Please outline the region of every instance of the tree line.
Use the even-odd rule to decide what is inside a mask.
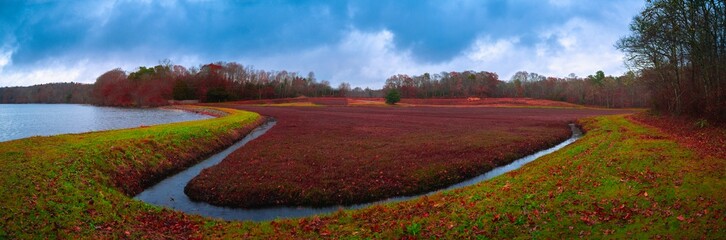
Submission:
[[[336,88],[331,87],[329,82],[316,80],[313,71],[304,77],[287,71],[269,71],[259,70],[233,62],[218,62],[189,68],[165,62],[153,67],[140,67],[131,73],[118,68],[108,71],[99,76],[94,84],[63,83],[59,84],[46,84],[29,87],[0,88],[0,102],[5,103],[25,103],[32,102],[55,103],[85,103],[109,106],[140,107],[168,105],[170,100],[197,100],[201,102],[216,102],[255,99],[288,98],[301,96],[316,97],[382,97],[392,89],[397,90],[402,98],[456,98],[479,97],[523,97],[564,101],[579,104],[613,107],[642,107],[649,103],[648,89],[638,81],[639,77],[632,72],[619,77],[607,76],[601,71],[582,79],[572,74],[566,78],[545,77],[536,73],[518,72],[508,81],[501,81],[496,73],[481,71],[445,72],[410,76],[405,74],[397,74],[386,79],[383,89],[357,88],[352,89],[348,83],[342,83]]]
[[[402,98],[460,98],[474,96],[496,96],[497,86],[500,82],[496,73],[482,71],[480,72],[468,71],[462,72],[443,72],[436,74],[425,73],[418,76],[409,76],[405,74],[399,74],[389,77],[385,82],[384,89],[394,89],[398,90]]]
[[[69,103],[92,104],[106,106],[139,107],[150,107],[168,105],[171,100],[196,100],[202,102],[217,102],[255,99],[288,98],[301,96],[318,97],[344,97],[351,91],[349,83],[342,83],[336,88],[331,87],[329,80],[317,81],[314,72],[310,72],[304,77],[295,72],[259,70],[233,62],[219,62],[188,68],[178,65],[173,65],[169,60],[163,60],[158,65],[151,67],[142,66],[131,73],[117,67],[100,75],[93,84],[69,83],[54,83],[23,87],[0,87],[0,103]]]
[[[524,97],[562,101],[578,104],[600,106],[611,108],[647,107],[650,99],[645,85],[639,83],[637,75],[631,71],[620,76],[606,76],[603,71],[597,71],[594,75],[590,75],[586,77],[579,77],[573,74],[563,78],[549,77],[545,77],[536,73],[529,73],[520,71],[515,74],[509,82],[502,83],[501,90],[501,96],[512,97]]]
[[[633,19],[630,25],[631,34],[620,39],[616,46],[626,54],[628,64],[639,71],[639,80],[650,89],[654,109],[663,112],[678,115],[682,114],[719,120],[726,120],[726,3],[722,0],[649,0],[643,11]]]
[[[202,102],[217,102],[252,99],[286,98],[304,95],[312,97],[331,96],[344,96],[349,86],[346,82],[338,88],[331,87],[328,81],[317,81],[313,72],[304,77],[294,72],[257,70],[250,66],[246,66],[233,62],[220,62],[208,64],[198,67],[186,68],[179,65],[172,65],[168,61],[153,67],[141,67],[136,71],[127,74],[123,69],[115,69],[107,72],[98,77],[94,85],[92,94],[95,100],[94,104],[116,106],[156,106],[168,104],[168,100],[198,100]]]
[[[0,88],[0,103],[65,103],[86,104],[92,102],[91,91],[94,85],[77,83],[47,83],[49,84],[44,84],[25,87],[6,87]]]
[[[569,102],[579,104],[609,107],[643,107],[649,105],[649,95],[645,85],[639,83],[636,74],[632,72],[617,77],[607,76],[601,71],[582,79],[571,73],[567,78],[546,77],[542,75],[520,71],[513,75],[510,81],[499,81],[496,73],[486,72],[464,71],[462,72],[443,72],[435,74],[426,73],[412,76],[401,74],[393,75],[387,79],[384,88],[385,92],[394,89],[404,98],[455,98],[478,97],[482,98],[491,97],[524,97]]]

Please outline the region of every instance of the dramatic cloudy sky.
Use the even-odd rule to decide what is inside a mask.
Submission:
[[[598,70],[614,75],[626,72],[621,53],[613,47],[615,40],[628,33],[628,24],[644,5],[643,0],[612,0],[592,1],[570,0],[501,0],[321,1],[0,1],[0,86],[23,86],[51,82],[77,82],[92,83],[102,72],[119,67],[130,72],[139,66],[156,65],[162,58],[187,67],[217,61],[233,61],[267,70],[287,70],[305,75],[313,70],[319,80],[329,80],[334,87],[341,82],[349,82],[353,86],[380,88],[387,77],[397,73],[415,74],[470,70],[496,72],[504,81],[520,70],[561,77],[573,73],[579,76],[587,76]]]

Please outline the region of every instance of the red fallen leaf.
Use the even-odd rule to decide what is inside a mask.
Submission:
[[[378,224],[374,224],[371,228],[371,230],[375,233],[377,233],[381,231],[380,226]]]
[[[680,221],[684,221],[685,219],[686,218],[682,215],[680,215],[676,218]]]
[[[587,224],[589,225],[590,223],[590,219],[586,216],[581,216],[580,220],[581,220]]]
[[[515,219],[513,215],[509,214],[507,216],[512,224],[513,223],[514,223],[516,219]]]
[[[493,218],[494,223],[495,222],[499,220],[500,218],[500,214],[496,214]]]

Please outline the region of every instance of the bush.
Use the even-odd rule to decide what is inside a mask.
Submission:
[[[392,105],[400,101],[400,94],[398,90],[396,89],[390,89],[386,95],[385,98],[386,103]]]

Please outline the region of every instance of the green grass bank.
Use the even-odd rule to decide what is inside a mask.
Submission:
[[[34,137],[0,143],[0,238],[23,238],[33,236],[68,238],[83,237],[141,235],[152,237],[168,235],[171,230],[152,223],[175,220],[164,214],[178,216],[182,220],[187,217],[134,201],[131,197],[164,178],[183,169],[228,146],[241,138],[265,120],[259,114],[229,109],[205,109],[189,106],[187,110],[225,115],[218,118],[137,128],[45,137]],[[195,228],[183,229],[185,223],[178,222],[179,231],[193,231]]]

